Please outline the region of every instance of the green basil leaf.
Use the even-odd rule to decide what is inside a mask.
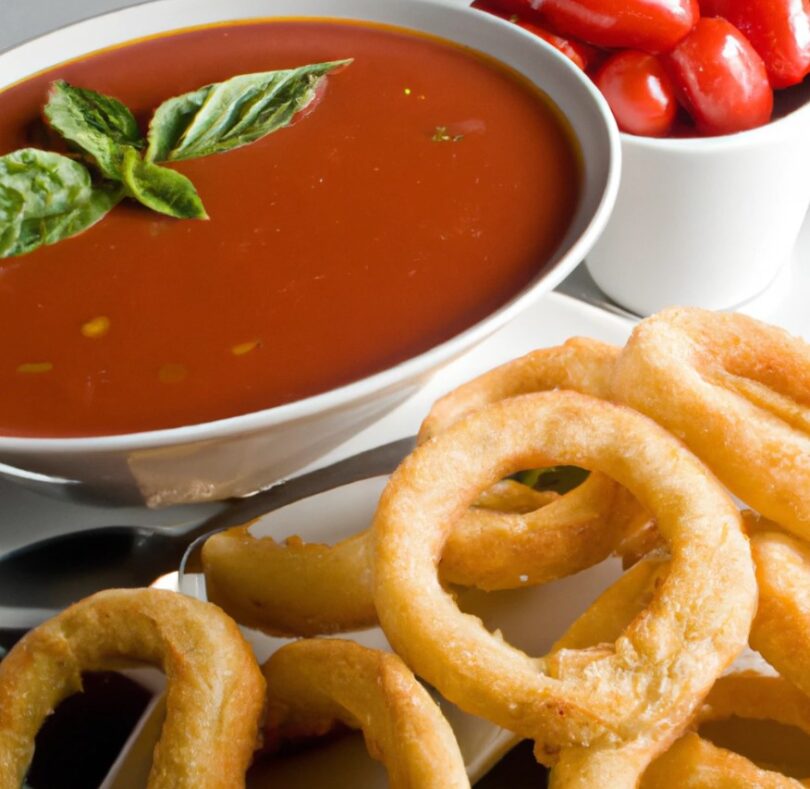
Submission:
[[[121,189],[94,189],[88,171],[82,164],[59,154],[28,148],[0,157],[0,257],[23,255],[44,244],[50,244],[82,231],[100,219],[122,196]]]
[[[94,159],[105,176],[112,179],[120,180],[120,170],[124,145],[142,149],[145,144],[133,114],[125,105],[116,99],[91,90],[75,87],[61,80],[53,83],[44,112],[48,121],[60,134]]]
[[[566,493],[581,484],[588,477],[589,471],[573,466],[554,466],[538,469],[530,469],[519,472],[512,477],[522,483],[538,490],[551,490],[561,494]]]
[[[24,198],[18,191],[0,184],[0,258],[10,254],[19,236]]]
[[[121,186],[108,184],[102,187],[91,189],[87,198],[61,212],[42,216],[19,215],[17,223],[12,228],[6,227],[0,218],[0,257],[8,257],[26,254],[43,245],[49,245],[82,232],[97,222],[111,210],[123,196],[123,190]]]
[[[288,125],[296,114],[307,106],[316,96],[319,82],[332,70],[350,64],[351,59],[303,66],[293,69],[241,75],[168,100],[159,106],[150,123],[146,159],[150,161],[174,161],[205,156],[223,152],[245,145]]]
[[[143,160],[133,148],[126,148],[122,166],[122,176],[128,195],[155,211],[177,218],[187,218],[204,219],[208,218],[201,200],[192,182],[185,176],[178,172]]]
[[[90,174],[83,165],[63,155],[33,148],[25,148],[0,157],[0,185],[19,194],[24,199],[21,211],[26,217],[41,217],[62,213],[74,205],[88,199],[92,190]]]

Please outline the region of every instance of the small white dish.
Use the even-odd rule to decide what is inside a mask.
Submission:
[[[694,306],[715,309],[735,309],[765,292],[791,260],[810,201],[810,79],[779,98],[782,115],[763,127],[735,134],[701,138],[650,138],[621,133],[623,160],[622,179],[613,215],[587,258],[588,270],[599,287],[618,304],[644,317],[671,305]]]
[[[235,0],[225,5],[218,0],[162,0],[146,3],[81,22],[29,42],[0,55],[0,88],[45,68],[87,52],[155,33],[219,21],[274,16],[350,18],[390,24],[425,32],[472,47],[505,63],[539,86],[564,113],[582,151],[583,181],[581,197],[570,227],[553,258],[526,288],[482,321],[432,349],[384,371],[326,393],[270,409],[198,425],[126,435],[71,438],[30,438],[0,437],[0,473],[45,491],[61,491],[68,496],[91,495],[153,506],[221,499],[251,493],[306,465],[390,411],[423,385],[432,373],[471,348],[518,315],[559,282],[583,259],[607,221],[618,186],[620,152],[618,133],[607,105],[589,80],[559,52],[520,28],[450,0]]]

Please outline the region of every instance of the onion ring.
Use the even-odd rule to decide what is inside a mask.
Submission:
[[[810,499],[805,495],[810,486],[810,345],[782,331],[742,315],[673,307],[643,321],[637,326],[615,365],[614,397],[653,418],[684,440],[734,494],[758,511],[802,537],[810,540]]]
[[[776,789],[799,787],[804,785],[773,771],[761,769],[741,755],[714,745],[690,731],[679,739],[646,769],[640,789],[714,789],[718,787],[742,789],[753,786]],[[771,720],[799,728],[810,735],[810,700],[791,683],[780,677],[764,676],[755,672],[739,672],[718,678],[693,721],[693,726],[734,716],[750,719]],[[587,611],[574,622],[552,649],[581,649],[614,640],[629,623],[642,612],[666,578],[670,567],[670,559],[659,556],[645,559],[636,564],[598,598]]]
[[[505,363],[461,385],[435,402],[420,428],[418,439],[419,445],[442,432],[465,416],[486,405],[522,394],[559,389],[575,391],[602,399],[611,399],[613,367],[620,353],[620,348],[588,338],[574,337],[559,346],[531,351],[523,356]]]
[[[747,719],[770,720],[789,726],[794,726],[810,736],[810,698],[784,677],[761,674],[755,671],[739,671],[719,678],[711,690],[699,712],[695,722],[696,726],[709,721],[725,720],[733,716]]]
[[[648,768],[642,780],[641,789],[752,789],[800,789],[807,784],[769,770],[762,769],[740,754],[717,746],[693,732],[689,732],[678,740],[671,748]]]
[[[669,750],[653,762],[644,775],[640,789],[712,789],[716,787],[744,789],[755,787],[762,789],[798,789],[808,784],[770,770],[762,769],[743,756],[727,749],[715,745],[691,731],[677,741]],[[765,676],[752,672],[740,672],[720,678],[712,689],[695,722],[695,726],[708,721],[724,720],[734,716],[745,719],[772,720],[782,724],[795,727],[810,735],[810,699],[784,678],[776,676]]]
[[[332,546],[304,543],[297,537],[280,544],[269,538],[255,539],[245,526],[212,535],[203,548],[202,559],[209,597],[244,625],[275,635],[311,636],[367,627],[376,623],[369,566],[370,536],[368,530]],[[649,519],[632,496],[603,474],[594,471],[582,485],[530,512],[493,512],[491,499],[498,493],[503,503],[504,483],[481,493],[481,500],[457,525],[446,546],[441,568],[444,581],[490,590],[506,589],[547,582],[579,571],[600,562],[611,553],[630,524]],[[564,387],[600,397],[606,394],[618,348],[578,337],[558,347],[536,351],[493,370],[458,388],[437,402],[420,430],[421,441],[494,398],[503,398],[523,391]],[[513,487],[508,498],[514,502]]]
[[[381,624],[391,644],[412,668],[455,704],[535,741],[539,760],[556,763],[552,778],[560,786],[635,786],[642,769],[685,725],[706,691],[746,642],[757,596],[752,564],[738,511],[716,480],[675,438],[638,413],[570,391],[518,396],[478,410],[415,450],[394,473],[381,499],[374,522],[374,598]],[[615,643],[588,650],[560,650],[536,661],[489,634],[477,618],[461,614],[438,578],[437,567],[448,535],[480,490],[520,468],[537,467],[558,463],[607,472],[631,491],[654,516],[673,553],[672,569],[647,608],[630,623]]]
[[[270,537],[257,538],[249,532],[249,524],[215,533],[204,544],[201,555],[208,599],[220,606],[241,624],[276,636],[312,636],[370,627],[378,620],[371,590],[370,541],[368,531],[361,532],[332,546],[305,542],[296,537],[279,544]]]
[[[752,625],[751,642],[774,667],[791,672],[793,682],[781,677],[764,676],[750,671],[719,677],[695,718],[693,725],[735,717],[774,721],[799,728],[810,736],[810,698],[793,683],[797,679],[806,681],[805,655],[808,648],[810,606],[803,609],[800,602],[810,590],[810,549],[788,535],[771,531],[776,526],[760,519],[752,512],[743,512],[746,529],[755,532],[751,540],[760,592],[759,606]],[[715,789],[719,786],[742,789],[753,786],[776,789],[799,787],[805,784],[770,770],[761,769],[743,756],[714,745],[692,732],[684,735],[650,765],[641,783],[642,789]],[[670,567],[669,557],[659,556],[642,560],[600,596],[588,610],[572,624],[553,649],[585,648],[614,639],[647,605],[666,578]]]
[[[807,656],[810,652],[810,547],[790,535],[774,531],[757,531],[752,535],[751,542],[760,594],[759,607],[751,629],[750,644],[781,674],[810,697],[810,667],[807,663]]]
[[[377,621],[371,582],[371,533],[368,529],[332,546],[305,542],[295,537],[279,544],[271,538],[255,538],[247,525],[214,534],[204,544],[202,555],[208,597],[242,624],[275,635],[313,636],[373,626]],[[445,581],[487,589],[505,589],[541,583],[578,572],[603,560],[617,544],[625,526],[625,509],[605,510],[621,489],[601,475],[593,474],[577,488],[534,511],[526,514],[497,512],[482,508],[469,510],[449,539],[441,569]]]
[[[437,789],[470,788],[463,761],[451,728],[437,705],[400,658],[393,654],[365,648],[354,642],[335,639],[315,639],[295,642],[282,647],[265,663],[262,669],[268,686],[268,712],[265,740],[272,745],[281,740],[324,734],[337,722],[362,729],[370,755],[385,764],[392,788]]]
[[[33,754],[35,736],[46,716],[66,697],[81,689],[81,672],[119,668],[122,664],[147,663],[161,666],[168,677],[166,720],[154,756],[148,784],[151,789],[188,787],[222,789],[244,786],[244,776],[257,743],[259,721],[265,702],[265,684],[255,658],[234,622],[215,606],[170,591],[153,589],[106,590],[80,601],[28,633],[0,663],[0,787],[21,787]]]

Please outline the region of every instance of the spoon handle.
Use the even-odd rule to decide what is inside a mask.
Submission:
[[[408,436],[354,455],[308,473],[282,481],[263,491],[244,499],[237,500],[220,513],[200,525],[178,536],[188,545],[201,536],[235,525],[239,525],[298,500],[356,481],[379,475],[393,472],[402,460],[415,446],[416,436]]]

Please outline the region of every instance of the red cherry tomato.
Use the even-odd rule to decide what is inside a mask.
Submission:
[[[504,19],[508,19],[510,15],[508,11],[504,10],[496,0],[474,0],[470,3],[470,7],[486,12]]]
[[[534,34],[546,41],[566,56],[583,71],[587,70],[598,57],[597,51],[589,45],[575,40],[558,35],[533,22],[514,20],[518,26]]]
[[[506,19],[520,14],[526,11],[527,5],[526,0],[473,0],[471,6],[491,13]]]
[[[491,0],[493,7],[505,14],[513,13],[529,21],[536,21],[544,26],[548,25],[563,36],[570,36],[597,46],[612,48],[630,48],[653,52],[664,52],[669,50],[692,29],[699,16],[697,0]]]
[[[471,6],[512,22],[546,41],[565,55],[582,70],[587,70],[598,57],[598,52],[592,47],[581,42],[558,35],[534,22],[521,20],[517,15],[506,13],[496,0],[473,0]]]
[[[724,18],[702,18],[689,35],[667,56],[665,61],[673,78],[680,99],[693,118],[699,131],[711,135],[725,134],[752,128],[767,123],[771,115],[773,104],[773,95],[763,61],[743,35]]]
[[[663,136],[669,132],[676,115],[678,105],[673,84],[660,59],[654,55],[634,50],[625,50],[610,57],[595,74],[594,81],[606,99],[621,130],[632,134],[648,136]]]
[[[705,16],[719,16],[728,20],[744,34],[765,63],[772,87],[781,88],[799,83],[810,71],[810,2],[806,0],[700,0],[701,9]]]

